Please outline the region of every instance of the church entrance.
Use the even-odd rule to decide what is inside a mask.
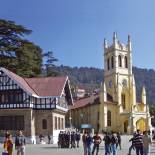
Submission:
[[[146,130],[146,122],[144,118],[139,119],[136,123],[136,128],[140,130],[142,132]]]
[[[128,125],[128,121],[127,119],[124,123],[124,133],[127,133]]]

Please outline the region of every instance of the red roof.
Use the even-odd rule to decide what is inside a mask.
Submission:
[[[65,84],[67,77],[41,77],[37,78],[25,78],[25,80],[31,88],[35,91],[38,96],[60,96],[65,85]]]
[[[24,89],[26,91],[32,94],[35,94],[35,91],[32,89],[31,88],[24,79],[25,78],[23,78],[12,72],[5,68],[1,68],[1,70],[7,74],[11,79],[15,79],[13,80],[18,83],[20,87]]]
[[[12,79],[23,89],[31,94],[32,94],[45,97],[46,96],[60,96],[65,85],[67,78],[68,77],[47,77],[31,78],[23,78],[12,72],[4,68],[2,68],[0,69],[4,72]]]
[[[71,106],[70,109],[75,109],[84,107],[90,104],[94,104],[97,102],[93,102],[96,100],[100,98],[99,97],[98,95],[94,95],[96,96],[92,96],[78,100],[74,102],[74,106]],[[98,101],[99,104],[99,99]]]

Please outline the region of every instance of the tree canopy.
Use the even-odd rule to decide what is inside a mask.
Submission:
[[[44,61],[44,65],[46,69],[46,75],[49,76],[60,76],[61,75],[59,71],[58,73],[57,69],[56,71],[54,67],[55,67],[55,64],[54,63],[58,61],[58,59],[54,57],[53,52],[51,51],[47,51],[49,52],[45,52],[43,55]]]
[[[39,75],[41,73],[42,57],[42,49],[38,46],[31,42],[25,39],[25,36],[31,34],[32,32],[32,30],[30,30],[21,25],[17,25],[15,22],[6,20],[0,19],[0,67],[4,67],[22,76],[31,77]]]

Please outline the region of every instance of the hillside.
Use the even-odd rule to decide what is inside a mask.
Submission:
[[[79,67],[81,68],[75,67],[64,66],[61,66],[53,68],[62,75],[68,75],[70,79],[72,84],[81,84],[88,88],[90,90],[96,88],[98,88],[103,80],[103,72],[105,72],[101,69],[99,69],[91,67]],[[147,103],[155,105],[155,70],[149,69],[142,69],[135,67],[133,67],[133,72],[135,76],[136,85],[137,93],[137,102],[138,100],[140,103],[141,98],[141,93],[143,85],[145,85],[146,89],[147,97]]]

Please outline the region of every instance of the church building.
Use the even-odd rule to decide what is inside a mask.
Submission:
[[[4,133],[7,131],[14,135],[17,130],[22,130],[27,139],[27,142],[37,143],[36,142],[40,134],[46,137],[49,135],[53,138],[53,143],[57,143],[58,138],[58,134],[60,131],[65,129],[65,115],[68,110],[68,105],[72,105],[73,103],[70,87],[70,83],[68,77],[47,77],[27,78],[23,78],[4,68],[0,68],[0,136],[4,136]]]
[[[136,87],[135,82],[134,75],[132,71],[132,48],[131,43],[130,36],[128,36],[128,40],[126,45],[120,43],[117,37],[117,33],[113,33],[113,42],[110,46],[105,39],[104,42],[104,81],[101,88],[99,111],[100,115],[100,120],[99,122],[100,126],[100,130],[111,131],[119,131],[122,133],[132,133],[138,129],[142,131],[147,130],[151,130],[152,126],[151,125],[151,119],[149,111],[149,107],[146,101],[146,91],[144,85],[143,87],[141,97],[141,102],[137,104],[136,95]]]

